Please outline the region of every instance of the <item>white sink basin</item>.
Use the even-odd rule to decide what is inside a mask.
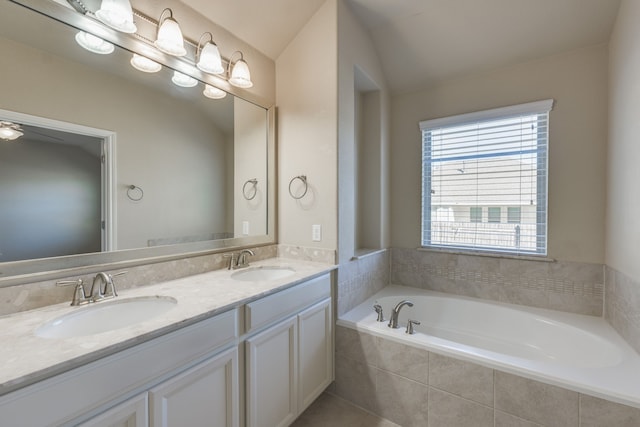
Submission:
[[[296,271],[288,267],[266,266],[261,266],[259,267],[253,267],[232,273],[231,278],[241,281],[265,281],[285,278],[294,274]]]
[[[90,335],[113,330],[121,328],[153,318],[166,312],[177,305],[177,300],[171,297],[154,296],[123,299],[116,299],[112,301],[96,303],[86,307],[78,308],[77,310],[54,319],[36,328],[35,335],[45,338],[66,338]]]

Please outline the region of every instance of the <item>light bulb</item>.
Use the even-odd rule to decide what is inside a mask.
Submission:
[[[177,71],[176,72],[175,70],[172,78],[172,82],[177,85],[183,87],[193,87],[197,85],[198,81],[195,79],[189,76],[184,74]]]
[[[141,55],[134,53],[130,62],[133,67],[140,71],[148,73],[155,73],[161,70],[162,66],[158,63],[147,58]]]
[[[226,92],[222,90],[207,84],[203,93],[204,96],[211,99],[220,99],[225,98],[227,94]]]
[[[78,44],[85,49],[93,53],[106,55],[112,53],[115,48],[113,44],[91,34],[81,31],[76,34],[75,39]]]
[[[133,21],[133,11],[129,0],[102,0],[101,7],[95,14],[100,21],[117,30],[126,33],[135,33],[137,28]]]
[[[158,49],[167,54],[174,56],[185,56],[187,52],[184,46],[184,41],[181,29],[177,21],[173,19],[170,9],[165,9],[162,13],[157,34],[157,38],[154,44]],[[170,15],[163,20],[162,17],[165,11],[169,11]]]

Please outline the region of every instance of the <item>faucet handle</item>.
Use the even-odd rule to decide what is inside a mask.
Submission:
[[[225,254],[224,253],[223,258],[229,258],[229,263],[228,261],[227,269],[230,270],[234,269],[235,265],[235,260],[236,254],[232,252],[233,253]]]
[[[128,271],[123,271],[116,273],[112,274],[108,274],[109,281],[105,284],[105,297],[114,297],[118,296],[113,279],[115,277],[123,275],[128,273]],[[109,289],[107,289],[107,285],[110,289],[110,294],[108,293]]]
[[[122,271],[120,272],[109,275],[113,278],[114,277],[115,277],[123,275],[128,273],[128,271]]]
[[[405,333],[409,334],[413,334],[415,333],[414,329],[414,325],[420,325],[420,322],[418,321],[409,319],[407,325],[405,332]]]
[[[80,278],[76,280],[62,280],[56,282],[56,286],[70,286],[75,285],[74,294],[72,301],[70,305],[73,306],[88,304],[90,300],[86,295],[84,287],[84,280]]]
[[[383,310],[382,306],[378,304],[375,304],[373,307],[375,311],[377,314],[377,322],[383,322],[385,321],[384,317]]]

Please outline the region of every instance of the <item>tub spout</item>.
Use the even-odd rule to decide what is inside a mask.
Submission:
[[[413,303],[407,300],[402,300],[404,301],[399,302],[392,311],[390,320],[388,324],[388,327],[393,328],[398,328],[398,318],[400,310],[406,305],[410,306],[408,307],[413,307]]]

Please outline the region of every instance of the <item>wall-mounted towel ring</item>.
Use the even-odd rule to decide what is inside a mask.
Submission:
[[[257,178],[253,178],[246,181],[243,186],[242,190],[243,196],[246,200],[253,200],[255,197],[257,193],[257,185],[258,181]],[[253,187],[253,191],[250,196],[247,193],[247,185],[252,183]],[[251,191],[251,189],[248,190]]]
[[[144,194],[143,190],[139,187],[135,185],[129,185],[126,193],[128,198],[133,201],[139,201],[143,199],[144,195]]]
[[[293,178],[292,178],[289,184],[289,192],[292,198],[296,199],[297,200],[302,199],[306,194],[308,190],[308,184],[306,175],[300,175]],[[292,184],[293,184],[295,180],[300,180],[304,186],[304,190],[301,195],[297,196],[293,194],[292,189]]]

